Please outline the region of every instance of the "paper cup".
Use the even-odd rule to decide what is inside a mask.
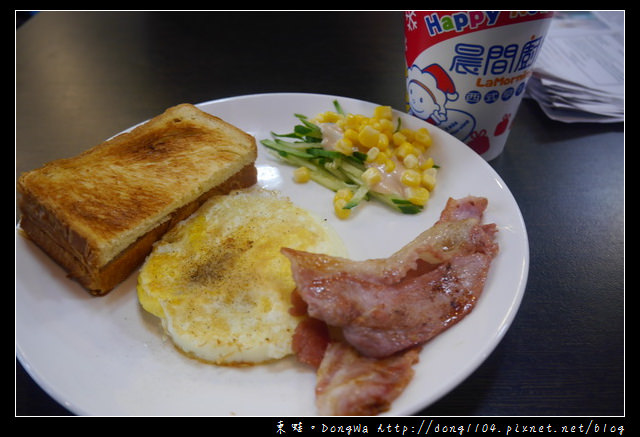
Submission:
[[[537,11],[406,11],[405,16],[405,42],[407,94],[407,111],[413,115],[434,124],[461,140],[487,160],[493,159],[502,153],[512,123],[524,94],[526,85],[550,24],[553,13]]]

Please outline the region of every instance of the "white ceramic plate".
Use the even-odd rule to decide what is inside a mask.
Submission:
[[[291,358],[270,364],[241,368],[212,366],[190,359],[179,353],[163,335],[159,321],[139,307],[135,293],[136,273],[105,297],[92,297],[77,284],[67,279],[64,272],[36,247],[16,232],[16,354],[26,370],[43,389],[72,412],[79,415],[210,415],[308,416],[316,414],[314,403],[315,373]],[[412,415],[439,399],[470,375],[494,349],[512,322],[524,293],[528,272],[529,254],[527,234],[519,208],[508,188],[487,163],[457,139],[428,124],[434,141],[432,156],[441,167],[437,187],[425,211],[418,215],[402,215],[374,203],[368,203],[354,212],[349,220],[341,221],[334,217],[331,201],[333,193],[312,183],[299,185],[292,182],[292,168],[278,163],[259,143],[259,182],[262,186],[283,192],[298,204],[327,219],[342,237],[353,259],[363,259],[388,256],[435,222],[448,197],[484,196],[490,199],[485,221],[498,224],[500,251],[491,268],[484,292],[473,312],[462,321],[426,344],[415,367],[415,377],[386,415]],[[371,115],[375,104],[343,97],[323,95],[287,93],[250,95],[208,102],[198,105],[204,110],[222,118],[255,136],[258,141],[270,137],[270,132],[289,132],[297,121],[292,114],[301,113],[310,116],[332,108],[335,98],[347,112]],[[399,113],[404,125],[413,128],[426,124],[421,120]]]

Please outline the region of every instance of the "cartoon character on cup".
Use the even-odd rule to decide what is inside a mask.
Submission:
[[[410,108],[409,113],[439,127],[453,135],[462,141],[466,140],[474,130],[476,122],[473,116],[466,112],[450,107],[449,103],[457,100],[459,96],[453,81],[444,69],[439,65],[434,63],[422,68],[414,64],[408,71],[407,80],[408,101]]]

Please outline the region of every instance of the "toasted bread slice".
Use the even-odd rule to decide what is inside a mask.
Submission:
[[[257,174],[254,164],[257,154],[256,139],[236,127],[189,104],[181,104],[168,109],[164,113],[133,129],[104,142],[75,157],[57,160],[21,175],[18,181],[18,189],[20,193],[21,227],[27,235],[93,294],[105,294],[137,268],[151,249],[153,243],[177,222],[187,217],[214,194],[225,194],[234,189],[255,185]]]

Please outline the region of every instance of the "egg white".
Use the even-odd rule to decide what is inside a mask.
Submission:
[[[144,309],[160,318],[165,331],[178,348],[192,357],[217,364],[254,364],[279,359],[291,354],[292,336],[299,319],[289,314],[291,292],[295,288],[288,261],[280,252],[281,246],[345,257],[347,252],[340,238],[323,220],[296,205],[278,193],[258,188],[253,188],[211,198],[195,213],[166,234],[155,246],[140,270],[137,289],[139,302]]]

